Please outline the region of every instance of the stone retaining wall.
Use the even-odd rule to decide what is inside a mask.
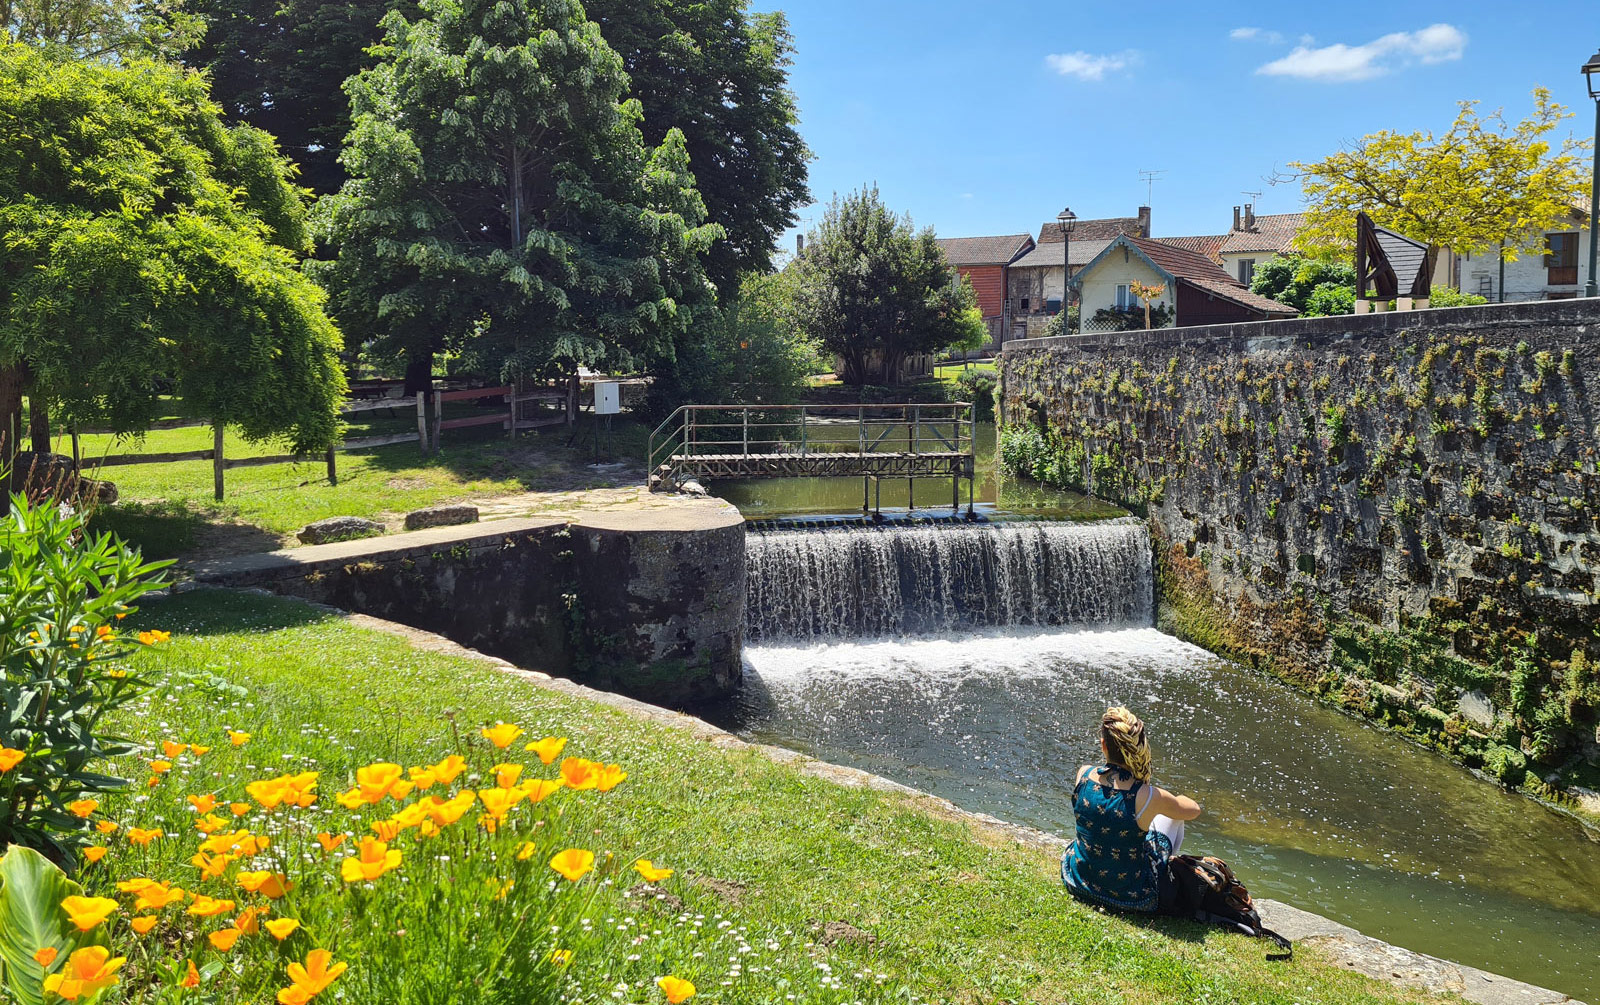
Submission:
[[[1146,512],[1157,540],[1168,627],[1209,648],[1247,659],[1358,711],[1380,716],[1508,782],[1546,793],[1600,760],[1595,716],[1600,709],[1600,467],[1600,301],[1564,301],[1008,342],[1001,361],[1002,457],[1044,480],[1081,488]]]
[[[501,520],[205,562],[194,568],[196,581],[215,585],[253,586],[415,626],[516,662],[666,705],[689,706],[729,694],[741,677],[744,582],[744,524],[737,511],[723,503],[584,515],[573,521],[545,518]]]

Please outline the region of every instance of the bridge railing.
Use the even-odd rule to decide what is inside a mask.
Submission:
[[[790,406],[709,404],[680,406],[652,432],[649,443],[649,470],[653,473],[674,461],[712,456],[750,458],[808,456],[818,454],[974,454],[976,439],[976,414],[971,402],[938,403],[803,405]]]

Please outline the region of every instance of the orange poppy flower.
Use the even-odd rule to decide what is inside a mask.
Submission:
[[[543,764],[550,765],[562,751],[568,742],[566,737],[546,737],[540,740],[527,744],[524,749],[536,753]]]
[[[592,852],[581,849],[566,849],[552,857],[549,866],[571,882],[576,882],[593,869],[595,857]]]

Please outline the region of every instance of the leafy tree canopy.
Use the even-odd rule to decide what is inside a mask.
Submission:
[[[915,231],[911,219],[888,210],[875,186],[832,200],[819,224],[809,234],[805,252],[789,267],[796,272],[796,318],[801,331],[844,360],[846,383],[896,382],[902,360],[910,353],[943,351],[982,330],[982,322],[972,287],[949,266],[930,228]]]
[[[748,0],[588,0],[584,10],[598,24],[605,39],[620,55],[631,82],[629,92],[640,100],[644,109],[643,131],[647,145],[659,145],[672,128],[680,129],[711,220],[724,226],[728,236],[711,248],[706,260],[707,273],[730,300],[739,288],[741,272],[769,270],[777,237],[796,222],[794,209],[811,201],[806,182],[809,153],[797,129],[798,112],[786,78],[794,43],[782,12],[750,12]]]
[[[1347,262],[1329,256],[1311,257],[1290,254],[1275,257],[1257,266],[1251,286],[1253,292],[1293,307],[1305,315],[1314,292],[1325,284],[1348,286],[1353,301],[1356,279],[1354,267]]]
[[[37,47],[57,57],[112,61],[145,57],[170,58],[193,45],[203,30],[203,19],[183,9],[182,0],[0,0],[0,37]]]
[[[723,230],[707,223],[681,131],[671,130],[653,151],[643,144],[638,101],[626,100],[622,62],[573,0],[422,0],[422,20],[390,13],[377,64],[348,82],[355,122],[342,159],[350,178],[339,193],[319,202],[317,232],[338,255],[316,270],[333,291],[345,329],[371,341],[376,351],[406,358],[408,383],[415,388],[428,378],[434,353],[448,349],[510,377],[585,364],[623,366],[669,362],[700,310],[714,310],[714,294],[699,261]]]
[[[248,437],[288,436],[298,450],[320,448],[335,440],[344,385],[337,358],[338,334],[323,311],[323,293],[296,268],[297,254],[307,247],[303,193],[288,181],[288,168],[269,136],[248,127],[225,128],[201,78],[169,65],[136,60],[125,67],[52,60],[31,47],[0,42],[0,337],[0,414],[14,424],[20,386],[71,425],[105,424],[124,434],[141,432],[169,406],[157,394],[174,392],[195,415],[236,426]]]
[[[276,136],[283,150],[301,166],[303,183],[320,195],[336,191],[346,177],[338,162],[339,148],[350,128],[349,101],[341,88],[346,79],[374,62],[364,51],[382,38],[381,18],[392,9],[415,15],[416,5],[409,0],[191,0],[187,8],[206,19],[205,38],[184,58],[187,65],[206,70],[212,79],[211,94],[232,120],[251,124]]]
[[[1399,133],[1385,130],[1365,137],[1354,146],[1317,161],[1291,163],[1292,172],[1283,180],[1300,180],[1308,203],[1306,225],[1299,241],[1305,250],[1344,253],[1354,245],[1356,211],[1365,210],[1376,223],[1439,249],[1478,254],[1504,243],[1509,260],[1537,234],[1568,220],[1574,206],[1588,197],[1589,172],[1580,157],[1588,142],[1570,138],[1555,147],[1549,135],[1571,114],[1541,87],[1533,92],[1535,107],[1530,117],[1511,125],[1500,111],[1480,117],[1476,102],[1462,102],[1454,123],[1442,136],[1429,131]]]

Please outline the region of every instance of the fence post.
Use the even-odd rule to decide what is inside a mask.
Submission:
[[[334,446],[330,445],[326,450],[325,457],[328,479],[331,486],[337,486],[338,482],[336,463],[336,451]]]
[[[747,407],[742,410],[742,422],[743,426],[742,445],[742,456],[747,458],[749,455],[749,411]]]
[[[81,466],[81,450],[80,437],[78,432],[75,428],[71,433],[71,444],[74,467],[75,470]]]
[[[437,389],[434,393],[434,408],[432,441],[431,445],[433,454],[437,456],[441,452],[443,392]]]
[[[426,398],[424,392],[419,391],[416,396],[417,423],[421,453],[425,455],[429,454],[429,436],[426,412]]]
[[[225,424],[213,422],[214,438],[213,458],[214,476],[214,498],[219,501],[224,499],[225,484],[224,447],[224,438]]]
[[[509,414],[508,423],[508,437],[515,442],[517,431],[517,388],[513,386],[510,393],[506,395],[506,399]]]

